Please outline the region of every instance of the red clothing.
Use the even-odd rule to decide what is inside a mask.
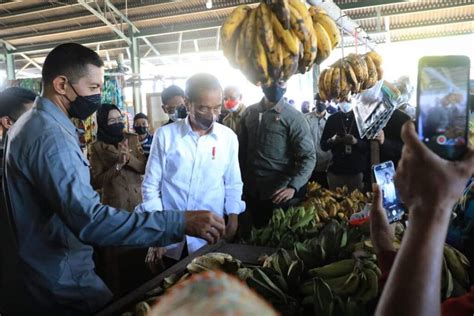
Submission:
[[[443,302],[441,306],[443,316],[474,316],[474,285],[468,293],[460,297],[450,298]],[[377,255],[379,266],[382,272],[382,275],[379,280],[379,285],[382,289],[387,280],[389,273],[394,261],[396,256],[396,252],[386,251],[388,252],[382,252]]]

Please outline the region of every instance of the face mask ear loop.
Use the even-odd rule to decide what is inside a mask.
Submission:
[[[69,84],[76,95],[76,100],[78,96],[79,98],[79,94],[76,91],[71,82],[69,82],[69,81],[66,77],[67,82],[66,80],[66,84]],[[64,95],[69,102],[71,103],[74,101],[72,101],[68,98],[66,94]]]

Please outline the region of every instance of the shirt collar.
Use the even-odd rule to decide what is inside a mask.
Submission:
[[[259,104],[259,105],[263,112],[264,111],[271,110],[277,112],[277,113],[281,113],[284,109],[286,105],[284,98],[281,98],[272,108],[268,109],[264,106],[265,98],[262,98],[262,99]]]
[[[192,129],[191,125],[189,121],[189,114],[185,119],[181,121],[182,126],[181,129],[181,133],[182,137],[183,137],[189,134],[194,134],[198,135]],[[219,124],[216,122],[214,122],[211,132],[208,134],[206,134],[212,136],[216,139],[218,138],[217,129],[220,127],[216,126]]]
[[[64,112],[59,109],[59,107],[50,100],[44,97],[38,97],[35,102],[35,106],[38,110],[42,110],[50,115],[61,125],[62,125],[65,130],[73,136],[77,138],[76,128],[68,116]]]

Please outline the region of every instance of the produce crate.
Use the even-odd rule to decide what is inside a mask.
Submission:
[[[259,257],[265,254],[269,255],[277,250],[274,248],[253,246],[237,244],[228,244],[223,241],[221,241],[216,244],[206,246],[189,256],[180,261],[168,269],[147,282],[135,290],[121,298],[112,302],[95,316],[104,316],[119,315],[140,301],[145,298],[146,293],[160,286],[165,278],[175,273],[183,272],[188,264],[196,257],[212,252],[220,252],[230,254],[235,258],[241,260],[244,264],[257,265]]]

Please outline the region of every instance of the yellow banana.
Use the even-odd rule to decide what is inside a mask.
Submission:
[[[322,25],[328,34],[331,42],[331,48],[334,49],[341,41],[341,37],[339,29],[337,25],[333,19],[322,9],[318,7],[313,6],[309,10],[313,20],[313,23],[318,23]]]
[[[245,39],[244,46],[248,57],[249,56],[250,56],[254,47],[255,39],[257,36],[257,12],[258,12],[257,8],[255,8],[250,11],[248,19],[248,23],[246,27],[244,37],[245,35]]]
[[[346,73],[349,85],[350,85],[351,91],[353,93],[358,93],[360,89],[360,85],[355,74],[354,70],[351,65],[351,64],[344,60],[343,63],[343,67]]]
[[[383,70],[381,65],[382,63],[382,59],[381,55],[380,55],[374,51],[370,51],[365,55],[371,58],[375,65],[377,73],[377,80],[381,80],[383,77]]]
[[[288,0],[274,0],[270,1],[272,2],[270,6],[271,10],[275,13],[279,21],[285,30],[289,30],[290,28],[290,11],[289,7]]]
[[[290,5],[290,22],[292,30],[299,39],[303,45],[303,54],[299,70],[303,73],[305,72],[307,67],[313,62],[316,57],[317,51],[317,42],[314,30],[308,28],[305,22],[305,17],[300,15],[300,13],[294,6]]]
[[[273,29],[270,18],[271,16],[270,10],[268,6],[265,2],[261,2],[258,8],[257,23],[259,31],[260,36],[262,37],[262,41],[264,45],[267,50],[271,50],[275,43]]]
[[[365,62],[366,61],[362,62],[362,58],[359,56],[355,54],[349,54],[346,58],[347,61],[351,66],[354,71],[355,74],[358,82],[362,86],[364,83],[368,78],[367,66]]]
[[[304,44],[305,54],[304,60],[306,68],[310,68],[314,62],[317,54],[317,43],[318,41],[316,33],[313,27],[312,19],[306,6],[299,0],[289,0],[289,5],[298,11],[303,20],[305,26],[309,33],[309,37],[305,38]]]
[[[329,100],[334,96],[334,94],[332,90],[332,75],[334,71],[334,69],[335,68],[332,67],[328,68],[326,74],[325,72],[324,81],[324,86],[326,90],[326,94]]]
[[[293,33],[289,30],[285,30],[276,16],[272,11],[271,17],[271,21],[274,32],[274,34],[291,54],[294,55],[298,55],[299,53],[299,39],[295,37],[294,37]]]
[[[377,81],[377,71],[374,63],[370,57],[366,55],[364,59],[367,65],[368,75],[368,79],[365,83],[364,88],[366,88],[367,89],[372,87]]]
[[[279,41],[275,41],[274,36],[272,25],[270,19],[270,10],[266,4],[267,3],[262,2],[258,8],[257,18],[257,22],[258,32],[260,36],[260,39],[267,53],[268,62],[271,65],[269,73],[270,77],[276,81],[280,79],[281,71],[283,64],[283,56],[281,44]]]
[[[339,97],[341,91],[340,90],[340,84],[341,78],[340,73],[340,69],[339,67],[335,67],[334,66],[331,81],[331,91],[333,96],[337,98]]]
[[[340,92],[339,97],[340,101],[347,101],[348,95],[350,93],[351,89],[350,84],[349,86],[346,74],[345,69],[341,67],[339,67],[340,71]],[[335,208],[336,210],[336,214],[337,212],[337,208]]]
[[[324,78],[327,71],[327,69],[324,69],[320,74],[318,80],[318,90],[320,97],[322,101],[326,101],[329,100],[328,96],[326,93],[326,89],[324,85]]]
[[[299,55],[294,55],[288,52],[287,51],[283,58],[282,79],[283,80],[288,80],[291,76],[297,72],[298,68],[298,63]]]
[[[376,67],[380,67],[382,63],[382,59],[381,55],[374,51],[371,51],[366,54],[366,55],[370,57],[376,66]]]
[[[233,10],[229,16],[225,20],[221,28],[221,41],[224,47],[229,43],[236,32],[246,18],[248,13],[251,8],[245,5],[242,5]]]
[[[316,58],[316,64],[320,64],[325,60],[328,58],[331,53],[332,49],[331,46],[331,42],[328,34],[321,24],[317,23],[313,23],[313,28],[316,34],[318,51]]]
[[[265,85],[270,83],[270,80],[268,70],[268,61],[264,46],[263,45],[260,40],[260,37],[255,37],[255,54],[253,58],[254,60],[257,73],[259,73],[259,80],[260,84]]]

